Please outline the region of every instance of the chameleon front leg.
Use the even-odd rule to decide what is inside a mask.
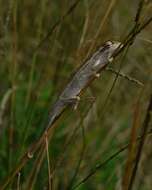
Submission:
[[[95,64],[93,69],[94,75],[97,79],[98,78],[100,77],[100,73],[98,73],[94,70],[96,70],[95,67],[99,65],[97,64],[100,64],[100,60],[97,60]],[[109,63],[113,62],[114,58],[113,57],[109,57],[108,60]]]
[[[77,95],[77,96],[70,98],[61,98],[60,100],[66,104],[70,104],[74,105],[74,110],[76,110],[80,101],[80,96]]]

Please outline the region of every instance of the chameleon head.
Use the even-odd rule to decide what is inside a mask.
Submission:
[[[100,49],[96,52],[94,57],[92,58],[96,61],[94,61],[94,66],[96,69],[100,68],[100,66],[108,62],[112,62],[113,60],[113,55],[115,51],[119,48],[122,48],[123,46],[123,44],[119,42],[113,41],[106,41],[108,42],[104,43],[104,45],[100,47]]]
[[[123,44],[117,41],[107,41],[105,44],[105,52],[107,48],[108,58],[110,62],[113,60],[113,55],[112,57],[113,53],[117,50],[116,49],[124,47],[123,46]]]

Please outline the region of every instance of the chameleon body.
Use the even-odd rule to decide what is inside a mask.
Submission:
[[[112,56],[115,51],[121,46],[122,46],[120,42],[114,42],[108,41],[102,46],[81,66],[67,85],[64,90],[59,97],[57,101],[54,105],[49,115],[48,127],[51,127],[54,122],[60,115],[65,109],[68,105],[72,103],[76,103],[80,98],[79,99],[79,95],[84,88],[88,85],[88,83],[96,77],[99,77],[99,74],[102,69],[110,62],[114,59],[113,58]]]

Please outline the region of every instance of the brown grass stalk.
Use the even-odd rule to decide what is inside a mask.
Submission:
[[[128,190],[130,190],[134,187],[133,186],[135,179],[138,169],[139,164],[141,157],[143,149],[144,144],[146,139],[146,136],[148,129],[151,117],[152,109],[152,95],[151,93],[149,101],[149,105],[148,105],[145,118],[142,129],[141,134],[142,137],[140,142],[138,148],[135,160],[135,163],[131,177],[131,179],[129,185]]]
[[[122,181],[122,189],[124,190],[128,190],[128,187],[130,182],[130,178],[132,173],[134,161],[136,149],[136,140],[138,135],[138,131],[140,124],[140,104],[141,92],[140,95],[136,104],[134,112],[133,121],[133,125],[131,130],[129,146],[128,147],[128,152],[126,164],[125,169],[124,175]]]

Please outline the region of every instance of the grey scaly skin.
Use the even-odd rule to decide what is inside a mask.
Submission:
[[[56,120],[69,104],[78,102],[80,99],[79,95],[83,89],[87,86],[88,83],[96,77],[99,77],[100,75],[100,71],[110,62],[112,62],[113,58],[112,56],[116,49],[119,49],[117,48],[122,47],[122,44],[120,42],[116,42],[108,41],[102,46],[85,62],[78,70],[66,87],[59,97],[57,101],[53,107],[49,115],[48,127],[51,127],[55,120]]]

